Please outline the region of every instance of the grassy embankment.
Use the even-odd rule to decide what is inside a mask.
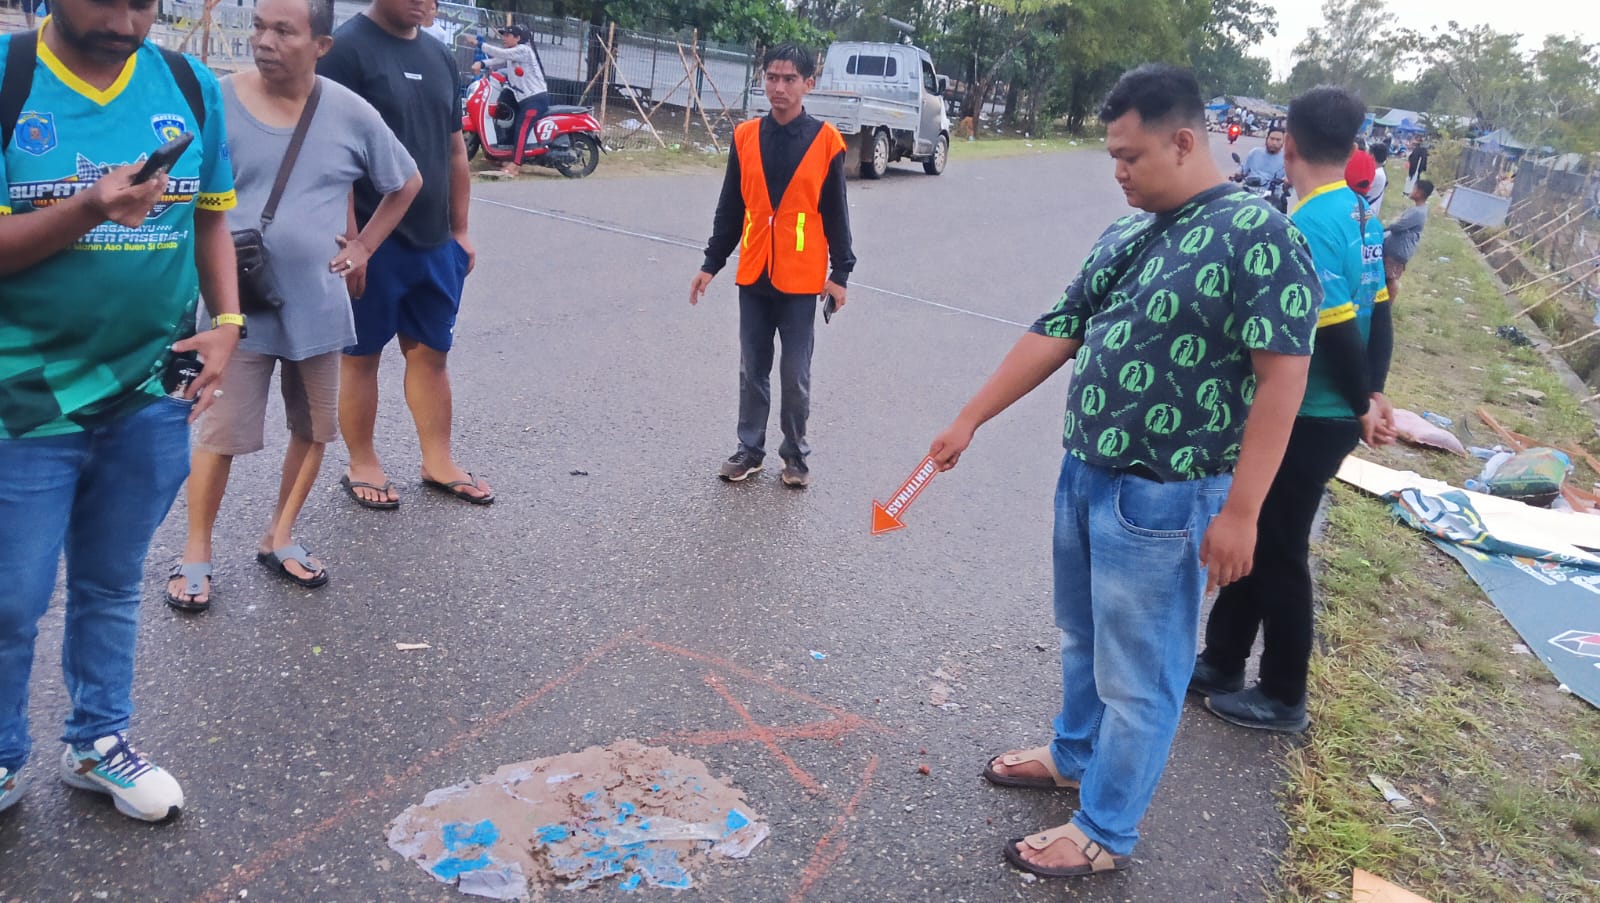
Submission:
[[[1311,734],[1288,755],[1289,783],[1283,799],[1291,836],[1278,893],[1283,900],[1347,899],[1352,868],[1363,867],[1437,901],[1600,900],[1600,712],[1556,688],[1556,682],[1459,566],[1415,532],[1395,523],[1385,504],[1336,484],[1326,537],[1319,548],[1320,649],[1311,666]],[[1512,313],[1461,228],[1435,210],[1397,302],[1397,351],[1388,390],[1398,406],[1452,416],[1465,443],[1489,446],[1497,441],[1474,412],[1484,406],[1507,427],[1544,442],[1597,448],[1595,422],[1536,352],[1512,347],[1492,334]],[[1459,485],[1481,467],[1477,460],[1400,447],[1364,456]],[[1367,778],[1382,773],[1418,806],[1412,814],[1393,813]],[[1581,465],[1570,479],[1587,488],[1598,476]],[[1397,191],[1391,190],[1387,215],[1399,213]]]

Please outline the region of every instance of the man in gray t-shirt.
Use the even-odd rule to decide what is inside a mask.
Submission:
[[[1398,283],[1419,244],[1427,218],[1426,204],[1434,189],[1433,183],[1426,179],[1418,179],[1407,197],[1414,204],[1386,227],[1383,247],[1387,284],[1390,302],[1394,301],[1398,293]]]
[[[229,230],[261,228],[281,308],[249,311],[248,334],[242,339],[215,405],[200,418],[188,487],[189,533],[182,564],[172,573],[167,602],[183,610],[204,610],[211,601],[212,528],[225,490],[232,458],[263,448],[265,414],[272,373],[279,365],[290,439],[284,466],[284,486],[257,552],[258,560],[286,579],[310,588],[327,583],[326,569],[292,538],[293,525],[320,469],[325,448],[338,434],[337,406],[341,351],[357,338],[346,279],[361,277],[369,257],[400,221],[423,183],[416,164],[373,107],[349,89],[316,75],[316,61],[331,46],[331,5],[303,0],[263,0],[256,7],[257,26],[252,42],[257,68],[223,79],[222,89],[239,206],[229,213]],[[314,96],[317,103],[271,224],[260,220],[297,126]],[[384,198],[356,238],[348,238],[349,200],[354,183],[365,177]]]

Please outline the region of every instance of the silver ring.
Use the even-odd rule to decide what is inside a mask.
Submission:
[[[214,398],[222,398],[224,393],[221,388],[213,390],[212,394]]]

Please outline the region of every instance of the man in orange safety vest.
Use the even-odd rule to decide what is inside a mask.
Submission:
[[[803,489],[810,481],[806,432],[810,398],[810,370],[818,296],[837,309],[846,304],[846,282],[855,262],[851,247],[844,169],[845,142],[835,127],[805,113],[803,99],[816,83],[814,55],[792,43],[769,49],[761,63],[771,114],[738,125],[701,271],[693,278],[689,303],[696,304],[736,247],[740,255],[735,281],[739,285],[741,356],[738,450],[719,468],[722,480],[741,482],[762,468],[771,398],[769,380],[774,354],[774,333],[782,339],[780,366],[783,485]]]

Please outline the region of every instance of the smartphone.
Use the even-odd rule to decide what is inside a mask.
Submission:
[[[169,172],[194,140],[194,133],[185,131],[150,154],[143,166],[131,181],[135,185],[143,184],[155,176],[157,172]]]
[[[824,300],[823,309],[823,313],[825,324],[831,322],[831,317],[837,310],[837,304],[835,299],[832,295],[824,293],[821,298]]]
[[[201,372],[203,365],[197,352],[173,353],[168,360],[163,377],[163,388],[169,396],[176,399],[185,400],[188,388]]]

